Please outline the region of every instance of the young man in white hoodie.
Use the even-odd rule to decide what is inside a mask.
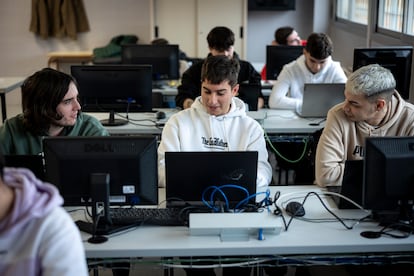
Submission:
[[[276,109],[301,109],[302,105],[303,92],[305,83],[345,83],[347,78],[339,62],[332,60],[333,48],[333,44],[329,36],[323,33],[312,33],[307,39],[306,45],[303,50],[303,54],[295,60],[285,65],[273,85],[272,91],[269,97],[269,107]]]
[[[271,180],[272,170],[268,157],[264,136],[264,132],[259,123],[247,115],[244,102],[236,97],[239,86],[237,82],[240,65],[236,59],[232,59],[222,55],[210,56],[206,58],[202,66],[201,76],[201,96],[197,97],[191,107],[174,114],[168,121],[163,129],[161,141],[158,150],[159,186],[165,187],[165,152],[170,151],[258,151],[258,165],[257,186],[259,190],[265,189]],[[223,269],[223,275],[228,273],[232,275],[250,275],[251,267],[231,267]],[[193,269],[186,269],[187,275],[214,275],[214,269],[207,268],[203,269]],[[185,167],[182,172],[185,173]]]
[[[15,275],[42,276],[65,275],[70,276],[74,275],[81,276],[88,275],[88,272],[84,250],[81,239],[80,233],[69,215],[61,206],[63,200],[55,187],[50,184],[41,182],[29,169],[4,167],[4,160],[0,152],[0,275]]]
[[[259,123],[247,115],[244,102],[236,97],[239,87],[237,80],[239,69],[239,61],[220,55],[218,56],[209,56],[205,61],[202,67],[201,80],[201,96],[197,97],[192,106],[173,115],[167,122],[163,130],[158,152],[159,186],[165,187],[165,151],[258,151],[258,164],[257,187],[261,190],[271,182],[272,169],[268,159],[268,154],[263,130]]]

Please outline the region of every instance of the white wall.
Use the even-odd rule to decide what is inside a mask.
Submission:
[[[270,44],[274,38],[274,33],[276,29],[282,26],[291,26],[295,28],[302,39],[306,39],[309,34],[314,31],[313,26],[313,10],[314,0],[296,0],[296,9],[287,11],[252,11],[248,12],[247,41],[247,60],[256,63],[264,63],[266,58],[266,45]],[[315,31],[324,31],[322,30],[316,29]]]
[[[0,7],[0,58],[1,62],[0,71],[0,76],[27,76],[40,69],[47,66],[47,53],[53,51],[67,51],[90,50],[96,47],[101,47],[106,45],[113,36],[121,34],[134,34],[138,36],[141,41],[150,42],[152,27],[149,23],[152,15],[150,11],[150,0],[84,0],[85,7],[88,17],[91,31],[79,35],[77,40],[66,39],[57,39],[53,38],[44,40],[34,35],[29,30],[31,15],[31,1],[23,0],[1,0]],[[13,104],[20,103],[19,93],[7,93],[7,104]]]
[[[0,62],[0,76],[27,76],[35,71],[47,66],[47,53],[53,51],[61,51],[92,50],[93,48],[105,46],[113,36],[121,34],[136,34],[142,43],[148,43],[153,37],[153,19],[152,0],[84,0],[86,10],[90,25],[91,31],[79,35],[77,40],[65,39],[54,39],[42,40],[29,31],[29,27],[31,15],[31,1],[23,0],[0,0]],[[328,32],[334,42],[334,51],[333,58],[340,61],[345,68],[352,66],[353,48],[366,45],[366,34],[353,33],[352,31],[338,27],[329,20],[329,16],[332,12],[332,0],[296,0],[296,9],[292,11],[260,11],[248,12],[248,17],[246,30],[247,44],[247,59],[253,63],[265,64],[265,47],[273,40],[274,30],[283,25],[293,25],[304,40],[312,31],[323,32]],[[6,95],[8,104],[20,104],[20,93],[13,92]],[[399,42],[390,42],[372,41],[373,44],[394,44]]]

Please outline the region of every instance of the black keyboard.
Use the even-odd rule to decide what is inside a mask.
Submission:
[[[182,209],[176,208],[120,208],[110,208],[110,216],[113,224],[118,225],[138,224],[145,225],[172,226],[184,226],[188,225],[188,215]]]

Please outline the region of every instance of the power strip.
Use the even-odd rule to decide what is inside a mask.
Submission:
[[[259,240],[261,233],[276,235],[280,233],[283,227],[281,219],[275,216],[274,214],[264,211],[265,212],[249,213],[190,213],[189,218],[189,227],[190,235],[198,236],[203,235],[219,235],[222,241],[240,241],[249,240],[251,235],[255,235]]]

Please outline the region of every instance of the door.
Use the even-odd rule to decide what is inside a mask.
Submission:
[[[235,49],[242,59],[245,55],[245,29],[247,18],[247,0],[208,0],[210,1],[202,0],[154,0],[154,14],[155,36],[165,38],[172,44],[178,44],[183,51],[190,57],[197,57],[204,58],[208,53],[208,48],[206,38],[209,31],[216,26],[225,26],[230,28],[235,34]]]

